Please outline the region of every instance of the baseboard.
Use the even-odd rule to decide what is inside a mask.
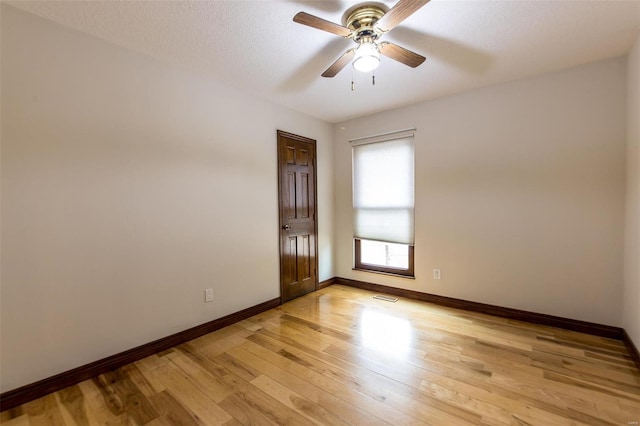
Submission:
[[[168,349],[281,305],[279,297],[229,315],[140,346],[16,389],[0,394],[0,411],[4,411],[72,385],[126,365],[143,358]],[[624,341],[639,370],[640,368],[640,353],[625,330],[621,328],[497,306],[381,285],[338,277],[333,277],[319,283],[318,290],[337,284],[423,301],[449,307],[488,314],[500,317],[560,328]]]
[[[623,340],[631,355],[635,363],[639,370],[640,370],[640,352],[631,339],[627,332],[623,328]]]
[[[624,331],[622,328],[543,314],[492,305],[453,298],[414,291],[354,280],[336,277],[335,284],[339,284],[364,289],[427,302],[449,307],[487,314],[510,319],[524,321],[536,324],[550,326],[619,340],[623,340]]]
[[[320,282],[318,286],[318,290],[328,287],[336,283],[336,277],[333,277],[331,278]]]
[[[255,315],[276,307],[280,305],[280,298],[276,298],[223,317],[134,348],[53,376],[31,384],[0,394],[0,411],[4,411],[72,385],[126,365],[151,355],[171,348],[180,344],[233,324]]]

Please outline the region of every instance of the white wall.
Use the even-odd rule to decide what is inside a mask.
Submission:
[[[319,280],[334,277],[332,248],[333,227],[332,127],[328,124],[254,98],[216,82],[213,78],[174,68],[2,5],[2,187],[1,388],[3,392],[229,314],[279,296],[276,132],[277,128],[318,140]],[[204,288],[214,288],[215,303],[204,304]]]
[[[629,55],[627,73],[628,79],[627,118],[627,172],[625,244],[624,285],[623,298],[623,317],[622,324],[637,348],[640,348],[640,35]]]
[[[626,112],[626,62],[620,58],[496,86],[357,119],[336,125],[334,156],[336,184],[336,276],[435,294],[616,326],[621,326]],[[349,139],[417,126],[415,142],[416,168],[416,280],[404,279],[352,270],[351,153]],[[442,280],[431,279],[434,267],[442,270]]]

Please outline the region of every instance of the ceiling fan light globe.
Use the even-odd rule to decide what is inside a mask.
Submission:
[[[353,62],[353,66],[357,71],[364,72],[369,72],[375,70],[379,65],[380,60],[379,57],[379,53],[377,47],[374,43],[363,43],[357,48]]]
[[[364,56],[353,61],[353,66],[357,71],[364,72],[369,72],[375,70],[379,65],[379,58],[372,56]]]

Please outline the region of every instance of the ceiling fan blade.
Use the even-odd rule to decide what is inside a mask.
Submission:
[[[425,57],[404,48],[392,43],[386,42],[382,42],[378,47],[380,53],[388,57],[404,64],[413,68],[414,68],[422,64],[426,59]]]
[[[392,8],[379,19],[375,25],[377,29],[383,32],[388,32],[394,28],[431,0],[399,0]]]
[[[293,21],[300,24],[305,25],[328,32],[334,34],[347,38],[351,36],[351,30],[343,26],[334,23],[304,12],[299,12],[294,16]]]
[[[326,77],[331,78],[335,76],[339,72],[352,60],[355,54],[355,49],[351,49],[347,51],[326,70],[322,73],[322,77]]]

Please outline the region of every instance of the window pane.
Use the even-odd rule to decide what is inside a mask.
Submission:
[[[409,245],[391,243],[365,240],[361,240],[360,244],[361,254],[361,263],[371,265],[383,266],[401,269],[409,269]]]

